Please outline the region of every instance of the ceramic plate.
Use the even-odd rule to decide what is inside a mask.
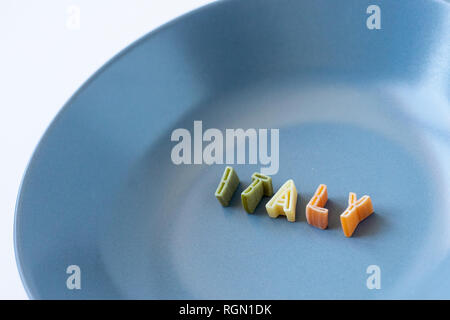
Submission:
[[[450,298],[450,98],[450,5],[444,1],[377,1],[378,8],[371,6],[373,1],[246,1],[220,1],[178,18],[130,45],[92,76],[64,106],[39,143],[24,176],[16,207],[15,242],[18,264],[26,290],[31,298],[84,299],[98,298],[153,299],[293,299],[314,298],[333,299]],[[242,209],[240,194],[251,182],[252,172],[270,172],[275,190],[292,178],[298,190],[296,223],[288,222],[285,217],[271,218],[265,212],[266,196],[252,215]],[[344,237],[338,216],[346,209],[349,192],[371,196],[375,213],[361,223],[351,238]],[[329,227],[324,231],[306,223],[305,207],[320,183],[328,185]],[[226,165],[234,167],[241,182],[228,207],[221,207],[214,194]],[[239,128],[249,135],[245,140],[231,139],[227,132],[236,133]]]

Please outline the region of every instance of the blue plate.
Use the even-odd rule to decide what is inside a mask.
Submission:
[[[450,5],[443,1],[375,1],[380,9],[368,8],[374,1],[271,1],[250,0],[217,2],[188,14],[156,30],[125,49],[90,78],[63,108],[40,141],[23,178],[16,210],[15,239],[18,267],[30,298],[86,299],[95,298],[250,298],[255,299],[334,298],[450,298],[450,69]],[[229,206],[224,209],[213,195],[226,164],[207,164],[200,152],[211,142],[202,142],[194,128],[194,121],[201,121],[203,133],[212,128],[226,140],[226,129],[263,129],[279,129],[279,153],[275,151],[269,166],[258,152],[255,160],[250,155],[250,140],[244,146],[248,157],[230,160],[242,181]],[[240,203],[240,193],[250,182],[251,173],[271,166],[274,189],[278,189],[287,179],[293,179],[299,193],[296,223],[289,223],[283,216],[273,220],[265,212],[265,197],[254,214],[246,214]],[[371,195],[376,212],[359,225],[352,238],[344,237],[338,216],[346,209],[348,192]],[[323,231],[306,224],[305,206],[320,183],[328,184],[329,229]],[[191,134],[191,157],[199,164],[178,164],[172,136],[179,132]],[[276,140],[266,144],[258,130],[258,148],[276,149]],[[213,156],[226,158],[232,151],[224,146]],[[187,148],[179,156],[190,156]],[[278,171],[275,158],[279,155]]]

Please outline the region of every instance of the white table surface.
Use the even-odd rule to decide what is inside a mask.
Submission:
[[[0,180],[0,299],[27,299],[16,266],[13,244],[13,226],[15,202],[23,173],[35,147],[45,130],[60,108],[91,74],[118,52],[132,42],[153,29],[177,16],[212,1],[206,0],[47,0],[40,1],[25,0],[5,0],[0,5],[0,146],[1,153]]]

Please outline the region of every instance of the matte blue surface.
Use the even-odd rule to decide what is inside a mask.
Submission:
[[[21,187],[16,209],[15,242],[18,265],[27,291],[31,298],[89,299],[94,298],[362,298],[450,298],[450,69],[450,5],[443,1],[375,1],[382,9],[382,30],[366,29],[366,8],[374,1],[246,1],[217,2],[180,18],[135,42],[94,75],[69,101],[50,126],[31,159]],[[174,165],[171,160],[171,132],[178,127],[193,131],[193,120],[203,120],[203,128],[280,128],[280,170],[272,177],[275,191],[289,178],[294,179],[299,193],[296,223],[289,223],[285,218],[271,219],[264,211],[265,198],[252,216],[241,208],[239,195],[261,165],[234,165],[242,182],[229,207],[223,209],[213,195],[225,165]],[[350,191],[372,196],[376,213],[360,224],[352,239],[343,236],[339,220]],[[323,232],[306,224],[305,206],[320,183],[328,184],[330,217],[329,228]],[[82,269],[82,290],[66,289],[66,267],[75,263]],[[366,289],[366,268],[373,263],[381,268],[381,290]]]

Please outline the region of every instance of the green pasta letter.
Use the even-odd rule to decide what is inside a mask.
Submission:
[[[273,194],[272,180],[271,177],[257,173],[252,174],[252,183],[242,192],[241,197],[243,206],[247,213],[253,213],[263,196],[272,196]]]
[[[228,166],[225,169],[224,173],[215,194],[216,197],[223,206],[228,206],[231,199],[240,182],[238,177],[235,171],[232,167]]]

